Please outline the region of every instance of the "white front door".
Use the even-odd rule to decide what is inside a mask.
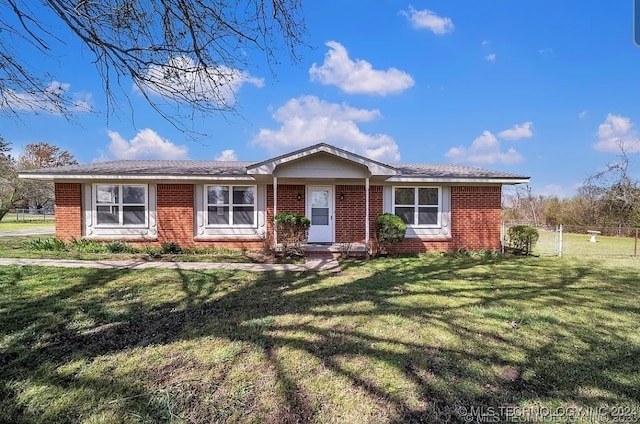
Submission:
[[[307,215],[311,221],[311,225],[309,229],[308,242],[311,243],[333,242],[334,227],[333,226],[333,188],[328,186],[318,187],[310,187],[307,188]]]

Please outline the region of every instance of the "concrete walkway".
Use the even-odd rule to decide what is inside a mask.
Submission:
[[[308,259],[304,265],[294,264],[269,264],[247,263],[224,263],[202,262],[172,262],[133,260],[103,260],[99,261],[77,260],[43,259],[13,258],[0,258],[0,266],[14,265],[29,266],[46,266],[72,268],[115,269],[171,269],[194,270],[216,269],[225,270],[240,270],[260,272],[273,271],[317,271],[340,272],[341,270],[338,262],[333,259]]]
[[[49,228],[45,227],[46,228],[34,228],[21,230],[9,231],[0,231],[0,237],[11,237],[19,236],[42,235],[47,235],[56,233],[54,227]]]

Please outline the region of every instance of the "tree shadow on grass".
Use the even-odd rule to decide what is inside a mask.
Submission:
[[[637,309],[622,303],[619,298],[637,292],[638,282],[634,272],[627,269],[616,274],[587,263],[559,262],[557,267],[533,260],[468,260],[438,258],[417,262],[415,258],[372,264],[348,264],[342,277],[311,273],[276,273],[251,274],[228,272],[171,271],[177,275],[166,274],[166,283],[180,288],[180,297],[150,303],[139,291],[163,284],[165,277],[152,272],[94,270],[82,272],[82,280],[50,295],[35,297],[24,296],[4,307],[10,312],[0,317],[4,346],[0,356],[0,393],[6,399],[1,410],[7,417],[38,421],[26,411],[5,406],[13,402],[20,404],[13,382],[44,376],[42,384],[99,392],[107,385],[119,408],[158,421],[171,420],[166,401],[159,405],[157,393],[149,385],[125,383],[107,375],[89,379],[73,374],[63,379],[42,372],[43,366],[53,370],[80,359],[87,364],[109,355],[210,338],[225,340],[262,352],[260,370],[271,379],[280,396],[275,405],[263,406],[263,415],[249,416],[275,422],[307,422],[322,418],[324,397],[314,392],[308,380],[327,372],[340,391],[355,392],[354,399],[371,403],[372,415],[361,419],[395,422],[465,421],[471,408],[550,402],[587,407],[603,403],[640,402],[637,382],[640,365],[640,347],[629,340],[622,329],[640,325]],[[214,377],[187,403],[184,386],[174,390],[176,417],[202,417],[212,410],[202,406],[205,389],[224,385],[230,371],[229,366],[211,371],[211,364],[186,365],[172,364],[175,373],[190,371]],[[81,309],[96,321],[91,329],[76,330],[69,323]],[[124,278],[141,278],[145,284],[107,286],[113,281]],[[5,281],[20,283],[24,277],[19,269],[5,272]],[[620,314],[628,323],[607,322],[607,317],[596,317],[598,312]],[[127,301],[126,311],[114,314],[108,303]],[[593,326],[583,308],[592,308],[599,325]],[[234,367],[248,357],[251,351],[236,354]],[[300,363],[294,364],[287,352],[300,352]],[[244,416],[231,414],[216,416],[222,421]],[[396,390],[389,386],[395,378],[402,387]],[[19,335],[26,324],[32,336]],[[55,326],[49,320],[56,315]],[[254,399],[253,408],[261,403]]]

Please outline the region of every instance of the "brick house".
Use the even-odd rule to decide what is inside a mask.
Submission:
[[[310,217],[309,243],[361,243],[368,246],[374,235],[376,216],[384,212],[397,213],[408,225],[406,240],[397,247],[402,252],[449,251],[460,249],[501,249],[501,185],[527,183],[529,177],[458,165],[386,164],[322,143],[258,163],[178,160],[138,160],[95,163],[21,172],[20,178],[51,180],[55,183],[56,211],[56,236],[61,239],[122,240],[155,244],[176,242],[185,247],[232,247],[254,249],[277,245],[277,236],[273,229],[273,216],[279,212],[293,211]]]

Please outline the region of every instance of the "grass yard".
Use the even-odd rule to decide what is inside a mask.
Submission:
[[[590,243],[590,234],[565,233],[563,235],[563,249],[562,254],[565,256],[591,258],[616,257],[625,258],[633,257],[635,241],[633,237],[623,237],[607,236],[597,235],[597,243]],[[539,231],[540,236],[534,252],[541,255],[551,255],[554,253],[556,232],[550,231]],[[640,245],[637,253],[640,254]]]
[[[43,241],[54,240],[52,235],[42,235],[38,236],[16,236],[0,238],[0,257],[5,258],[67,259],[80,260],[150,260],[149,254],[143,252],[133,253],[110,253],[102,251],[92,251],[93,248],[100,247],[100,242],[88,243],[85,250],[39,250],[29,247],[29,243],[35,241]],[[259,252],[245,251],[237,249],[189,249],[180,254],[154,254],[151,260],[158,261],[198,262],[255,263],[275,262],[280,263],[295,263],[300,261],[295,259],[277,258]]]
[[[7,213],[0,221],[0,232],[16,231],[21,230],[26,230],[36,228],[55,228],[55,218],[52,216],[46,216],[46,221],[41,215],[24,220],[16,220],[16,213]]]
[[[338,276],[312,273],[252,273],[225,271],[44,269],[32,267],[0,267],[0,422],[74,422],[97,423],[190,422],[343,423],[466,422],[513,419],[530,423],[560,411],[554,422],[592,422],[595,413],[598,422],[634,422],[640,419],[640,284],[637,261],[617,259],[602,261],[565,258],[511,258],[481,259],[426,255],[419,257],[343,263],[345,271]]]

